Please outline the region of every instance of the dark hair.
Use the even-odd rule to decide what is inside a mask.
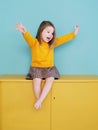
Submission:
[[[48,42],[50,43],[48,43],[50,47],[51,47],[51,46],[54,42],[55,41],[56,33],[55,28],[52,22],[48,21],[42,21],[39,27],[37,32],[36,37],[40,44],[41,44],[42,40],[41,42],[42,35],[42,31],[48,26],[52,26],[54,28],[53,37],[51,41]]]

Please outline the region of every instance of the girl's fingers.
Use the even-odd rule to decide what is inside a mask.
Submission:
[[[17,23],[16,25],[16,29],[19,30],[23,28],[23,25],[21,23]]]
[[[75,25],[75,29],[80,27],[79,26],[79,25]]]

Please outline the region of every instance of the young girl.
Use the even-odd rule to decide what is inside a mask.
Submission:
[[[30,79],[33,79],[33,83],[34,91],[36,97],[36,101],[34,105],[35,110],[40,108],[42,103],[48,94],[51,88],[54,81],[54,79],[58,79],[60,76],[58,71],[54,64],[54,48],[61,45],[62,44],[71,40],[76,37],[76,36],[78,32],[79,27],[77,24],[74,28],[74,31],[69,34],[64,35],[57,38],[56,37],[56,33],[54,25],[49,21],[43,21],[40,25],[37,32],[36,38],[35,38],[32,36],[31,35],[21,23],[19,23],[16,25],[16,29],[20,31],[23,35],[24,38],[30,47],[31,51],[32,59],[30,68],[29,73],[29,75],[28,75]],[[41,83],[42,79],[45,79],[45,83],[42,90],[41,89]]]

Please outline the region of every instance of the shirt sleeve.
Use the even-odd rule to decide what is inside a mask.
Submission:
[[[67,42],[72,40],[72,39],[76,37],[73,31],[72,33],[66,34],[62,36],[56,38],[56,40],[54,44],[54,47],[57,47]]]
[[[35,44],[36,38],[34,38],[28,31],[24,34],[23,35],[23,36],[29,46],[31,47]]]

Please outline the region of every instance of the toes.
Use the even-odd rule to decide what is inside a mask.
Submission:
[[[41,103],[42,102],[38,101],[34,104],[34,108],[37,109],[41,108]]]

